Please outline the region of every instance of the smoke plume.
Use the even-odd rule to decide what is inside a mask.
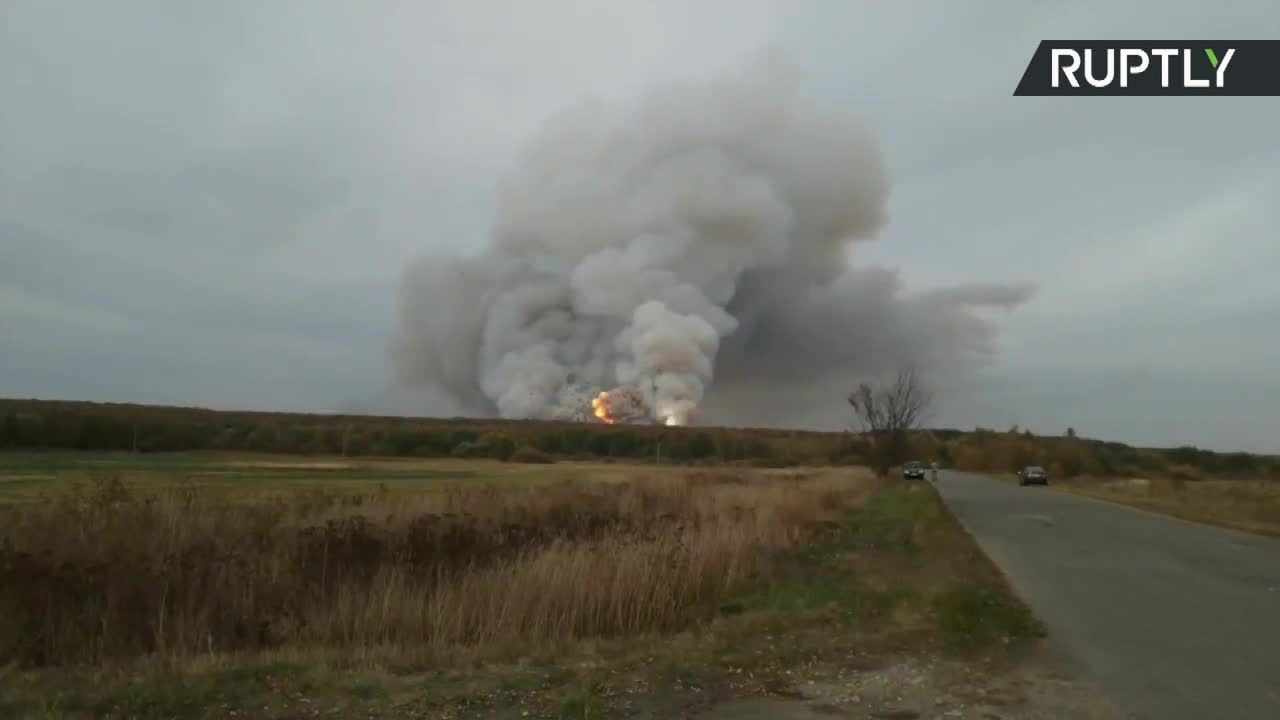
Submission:
[[[977,312],[987,306],[1009,307],[1024,301],[1030,290],[1018,287],[960,287],[909,296],[893,271],[851,268],[848,251],[885,225],[889,182],[877,143],[854,117],[801,96],[790,73],[768,64],[714,83],[656,93],[620,110],[589,104],[560,115],[534,139],[518,169],[502,188],[491,244],[477,256],[423,258],[405,273],[401,286],[399,332],[392,345],[392,359],[401,385],[429,387],[451,398],[458,414],[613,421],[638,418],[683,425],[697,416],[725,422],[762,422],[822,400],[813,390],[883,370],[905,360],[927,369],[955,369],[979,364],[993,353],[994,327]]]

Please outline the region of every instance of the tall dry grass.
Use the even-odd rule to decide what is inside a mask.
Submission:
[[[1169,478],[1078,478],[1066,484],[1067,488],[1080,493],[1160,512],[1190,520],[1280,537],[1280,481],[1267,478],[1203,479],[1184,468],[1181,473]]]
[[[382,492],[343,496],[312,492],[217,496],[189,488],[142,495],[116,479],[98,480],[55,502],[0,508],[0,655],[30,666],[111,660],[153,655],[176,657],[287,646],[437,652],[463,647],[504,654],[587,637],[623,635],[676,628],[705,614],[723,592],[761,572],[771,556],[819,533],[835,515],[870,492],[869,482],[847,471],[837,474],[687,473],[665,477],[636,477],[612,484],[574,481],[526,487],[473,486],[411,495]]]

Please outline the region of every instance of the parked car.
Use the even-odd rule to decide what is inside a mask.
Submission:
[[[924,464],[918,461],[909,461],[903,467],[903,477],[906,479],[917,479],[924,480],[926,477],[926,468]]]
[[[1018,473],[1019,483],[1023,486],[1035,484],[1044,485],[1049,485],[1049,480],[1048,473],[1041,466],[1027,466]]]

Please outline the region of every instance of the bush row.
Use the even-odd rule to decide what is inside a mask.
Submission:
[[[241,413],[131,405],[0,400],[0,448],[29,448],[163,452],[211,450],[316,455],[488,458],[521,462],[546,462],[555,459],[648,459],[665,463],[732,462],[769,466],[807,464],[860,463],[867,446],[859,437],[850,434],[714,428],[681,428],[525,421],[397,418],[266,413]]]
[[[472,419],[441,419],[233,412],[183,408],[73,402],[0,400],[0,447],[161,452],[209,450],[316,455],[490,458],[520,462],[548,462],[557,459],[650,460],[663,463],[733,463],[766,466],[873,463],[877,455],[871,443],[858,434],[762,429],[645,426]],[[1080,475],[1131,475],[1191,478],[1208,475],[1280,477],[1280,458],[1244,453],[1219,453],[1193,447],[1148,449],[1078,437],[1073,431],[1050,437],[1015,428],[1002,432],[980,428],[970,431],[944,429],[912,433],[901,448],[894,448],[893,464],[908,459],[935,460],[948,467],[985,472],[1011,472],[1029,464],[1043,465],[1059,478]]]

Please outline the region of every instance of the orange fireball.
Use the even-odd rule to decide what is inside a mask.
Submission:
[[[592,400],[593,411],[596,417],[606,424],[613,424],[617,421],[611,415],[609,406],[610,398],[608,392],[602,392]]]

